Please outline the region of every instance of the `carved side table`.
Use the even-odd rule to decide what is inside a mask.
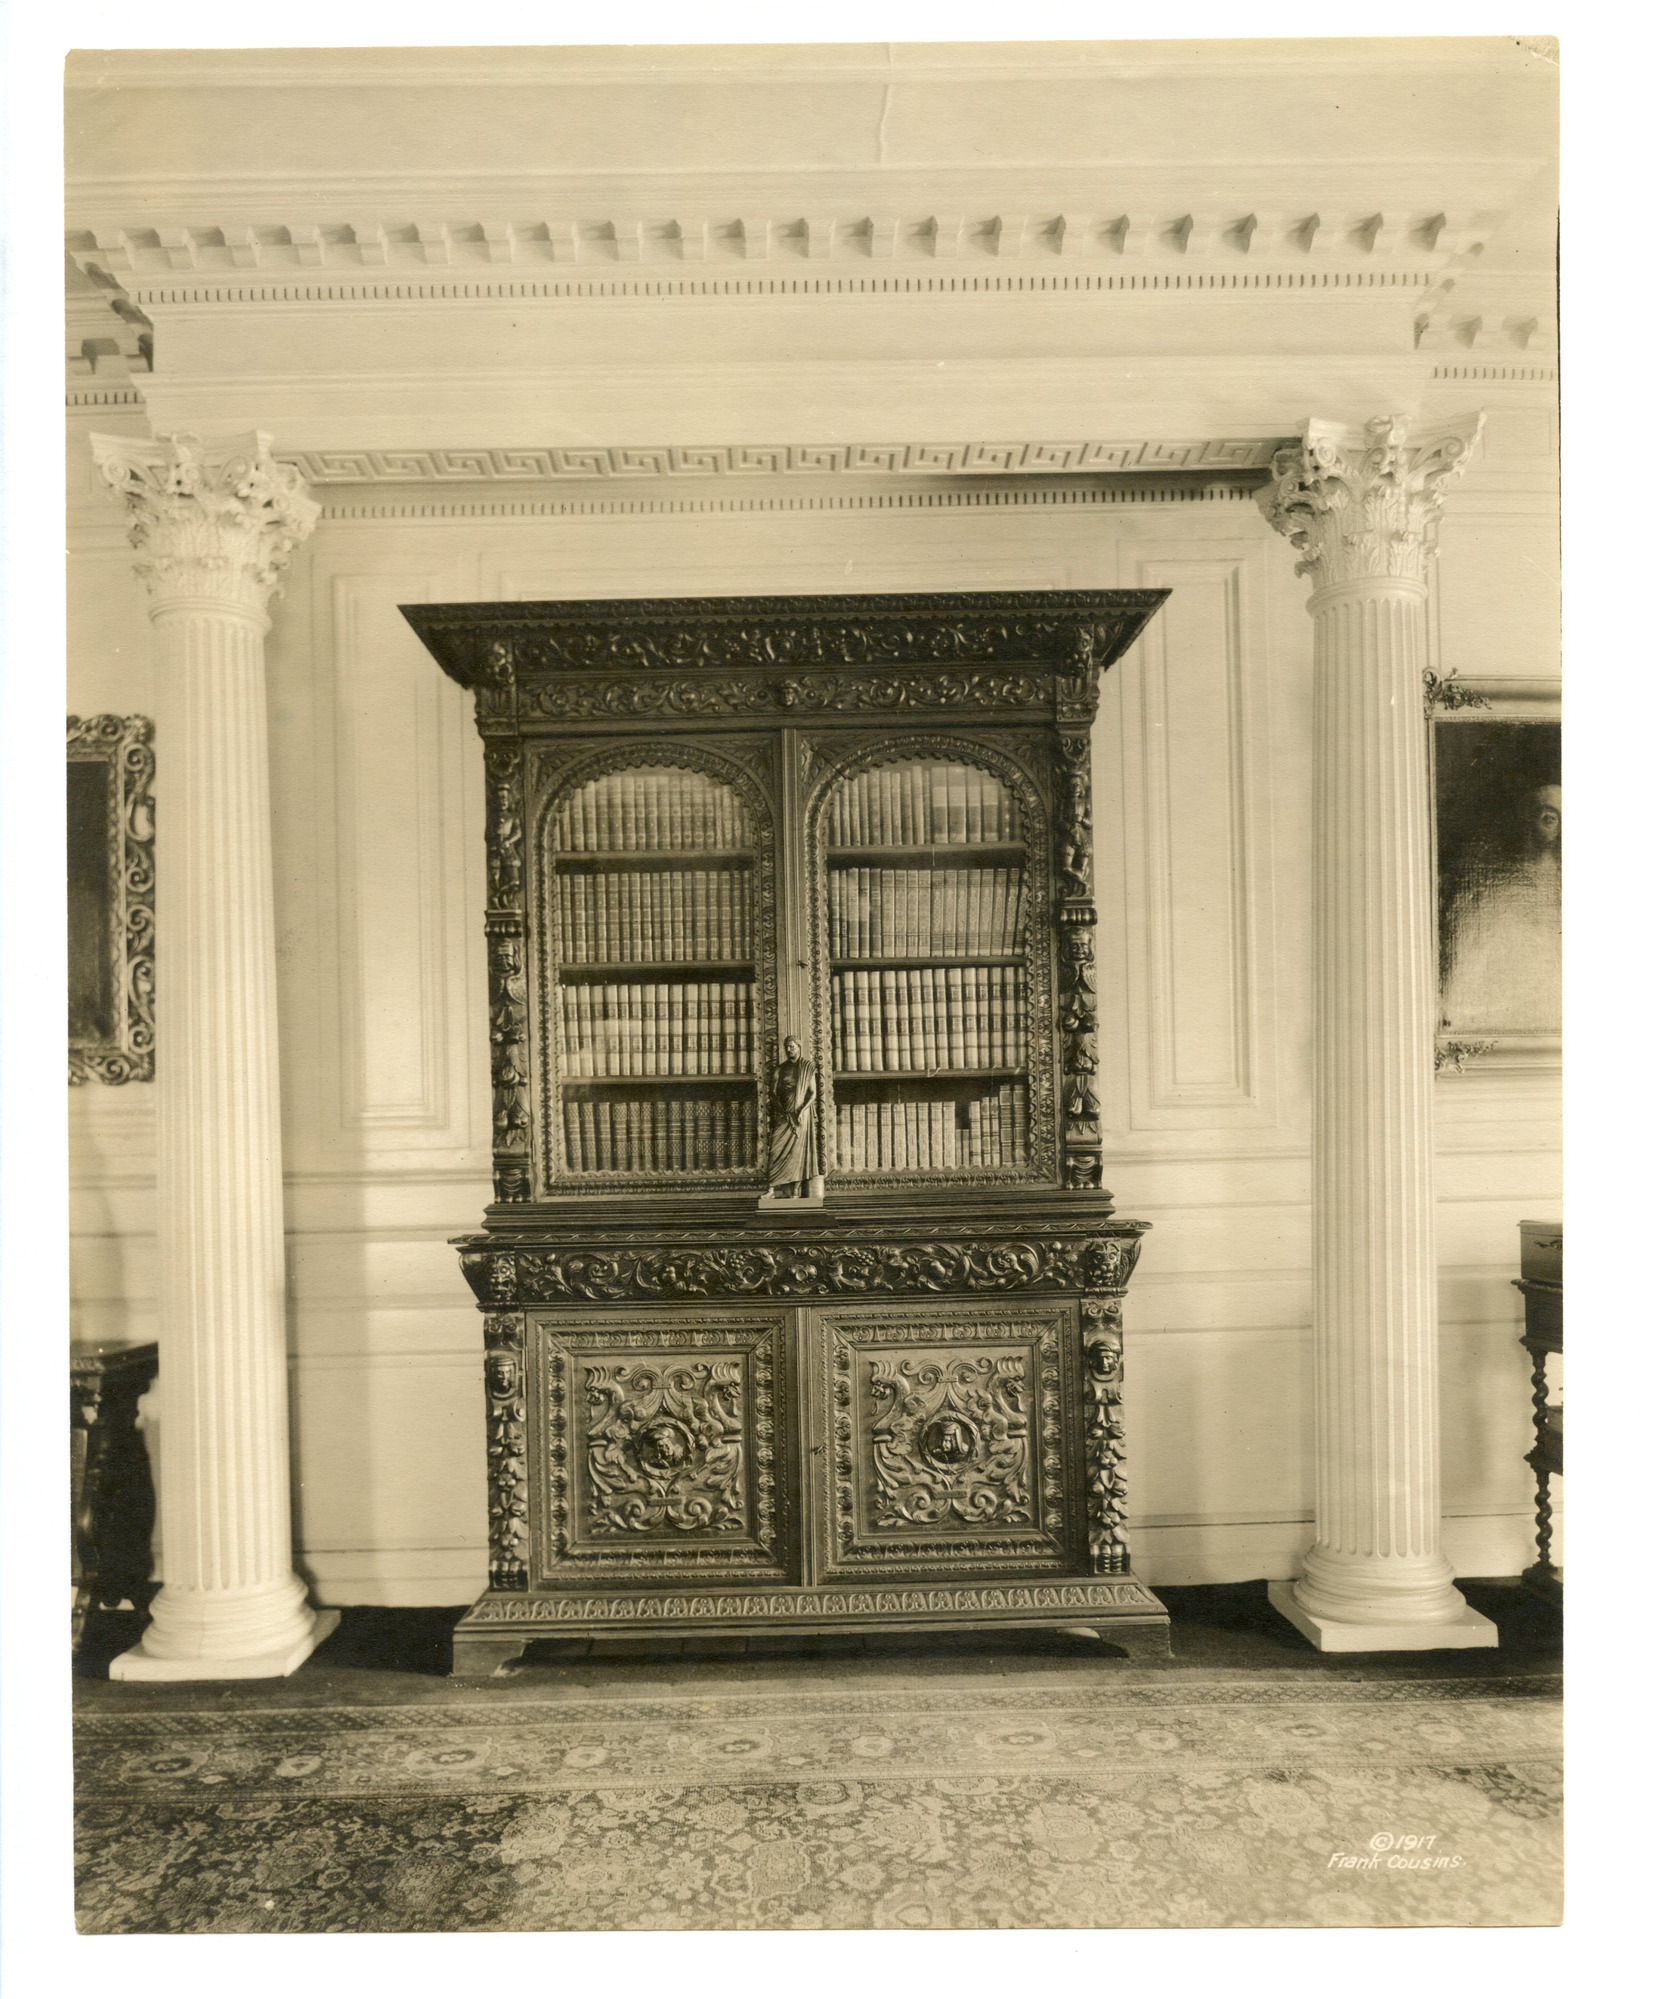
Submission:
[[[115,1608],[125,1601],[144,1611],[159,1587],[151,1578],[155,1499],[146,1446],[137,1425],[137,1402],[155,1379],[158,1349],[153,1342],[135,1346],[85,1345],[71,1349],[72,1549],[74,1589],[71,1636],[77,1648],[89,1608]]]

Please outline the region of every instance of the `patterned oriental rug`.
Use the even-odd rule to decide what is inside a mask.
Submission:
[[[82,1717],[78,1733],[79,1925],[83,1933],[306,1933],[721,1929],[1549,1925],[1561,1917],[1559,1681],[1552,1677],[1304,1684],[1303,1677],[1147,1684],[1100,1676],[1057,1686],[733,1691],[711,1698],[555,1691],[542,1699],[444,1705],[102,1713]]]

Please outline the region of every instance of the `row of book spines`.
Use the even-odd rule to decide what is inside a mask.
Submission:
[[[1013,840],[1022,837],[1019,804],[995,777],[975,767],[961,764],[911,763],[869,771],[838,789],[827,810],[828,836],[834,844],[851,846],[871,844],[913,845],[975,843]]]
[[[679,1172],[735,1170],[756,1165],[756,1107],[748,1100],[641,1100],[623,1099],[564,1102],[563,1123],[566,1163],[572,1172]]]
[[[875,972],[840,972],[833,975],[833,1053],[835,1070],[846,1072],[1002,1068],[1024,1067],[1027,1053],[1026,988],[1020,967],[971,967],[961,968],[886,969]]]
[[[619,772],[582,787],[564,804],[558,818],[557,845],[564,852],[692,851],[742,848],[750,843],[746,813],[733,791],[688,771],[639,769]]]
[[[560,955],[564,963],[641,961],[743,960],[750,952],[749,875],[727,871],[687,870],[653,874],[641,871],[607,874],[571,874],[561,878],[558,914]]]
[[[752,1063],[752,996],[749,984],[607,984],[587,982],[560,988],[560,1050],[564,1077],[749,1075]]]
[[[1010,951],[1021,947],[1024,894],[1023,870],[1007,867],[931,870],[849,867],[829,872],[829,951],[834,958],[983,951]]]
[[[923,1102],[840,1103],[836,1108],[837,1164],[843,1171],[958,1171],[978,1167],[1018,1167],[1027,1165],[1028,1138],[1026,1093],[1021,1085],[1007,1085],[961,1104],[952,1099]]]

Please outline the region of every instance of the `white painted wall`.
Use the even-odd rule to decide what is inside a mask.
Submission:
[[[476,1225],[488,1194],[480,754],[466,707],[394,611],[417,599],[1162,584],[1172,601],[1108,680],[1094,748],[1104,934],[1107,1177],[1122,1211],[1153,1222],[1127,1314],[1131,1501],[1140,1566],[1161,1583],[1287,1575],[1310,1540],[1308,853],[1310,624],[1291,555],[1239,487],[1192,499],[1155,484],[1109,498],[1095,479],[636,470],[683,448],[1239,441],[1238,451],[1321,417],[1489,410],[1485,448],[1447,504],[1433,633],[1442,670],[1544,680],[1557,672],[1552,54],[1518,39],[696,50],[106,51],[70,64],[68,242],[83,270],[70,336],[71,711],[151,711],[147,627],[113,502],[92,488],[86,429],[271,428],[277,448],[356,468],[295,563],[269,645],[299,1559],[325,1603],[459,1603],[482,1588],[485,1516],[478,1322],[446,1238]],[[1524,1357],[1516,1344],[1516,1221],[1558,1213],[1558,1082],[1552,1074],[1473,1068],[1438,1083],[1445,1550],[1464,1574],[1512,1573],[1531,1558]],[[136,1341],[154,1334],[153,1090],[89,1085],[72,1092],[75,1334]],[[613,476],[463,479],[433,452],[604,457]],[[155,327],[152,374],[128,323],[96,310],[117,280]],[[434,476],[397,488],[373,453],[422,458]]]
[[[327,517],[296,563],[269,642],[299,1559],[323,1602],[454,1603],[483,1587],[485,1538],[478,1319],[446,1238],[475,1225],[488,1195],[481,759],[465,696],[439,673],[394,608],[419,600],[973,587],[1170,586],[1170,605],[1108,679],[1094,747],[1105,970],[1107,1177],[1122,1211],[1153,1223],[1128,1308],[1130,1460],[1135,1543],[1144,1573],[1162,1583],[1288,1574],[1310,1536],[1308,852],[1311,627],[1290,555],[1243,491],[1125,503],[1080,482],[1045,482],[1008,507],[978,488],[907,485],[912,504],[729,512],[724,493],[673,486],[671,501],[708,511],[508,514],[522,500],[480,488],[361,519]],[[1512,1573],[1530,1556],[1524,1358],[1516,1344],[1516,1221],[1557,1211],[1557,1091],[1551,1076],[1472,1070],[1439,1083],[1443,1423],[1448,1553],[1463,1573]],[[73,1091],[76,1335],[137,1340],[155,1331],[151,1089],[89,1086]],[[1553,665],[1553,580],[1530,498],[1466,489],[1441,564],[1442,643],[1465,671],[1543,672]],[[71,701],[80,713],[149,703],[145,620],[111,513],[75,558]],[[613,505],[603,491],[541,505]],[[1520,658],[1483,634],[1523,633]],[[1512,508],[1520,561],[1505,559]]]

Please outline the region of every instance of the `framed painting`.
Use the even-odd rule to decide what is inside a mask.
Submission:
[[[1559,1066],[1561,1038],[1561,736],[1559,687],[1554,683],[1488,679],[1446,683],[1452,703],[1438,705],[1432,719],[1439,938],[1437,1066],[1461,1070],[1467,1061],[1533,1068]]]
[[[147,717],[108,715],[67,718],[67,854],[69,1082],[74,1085],[96,1079],[111,1085],[154,1078],[154,756],[152,723]]]

